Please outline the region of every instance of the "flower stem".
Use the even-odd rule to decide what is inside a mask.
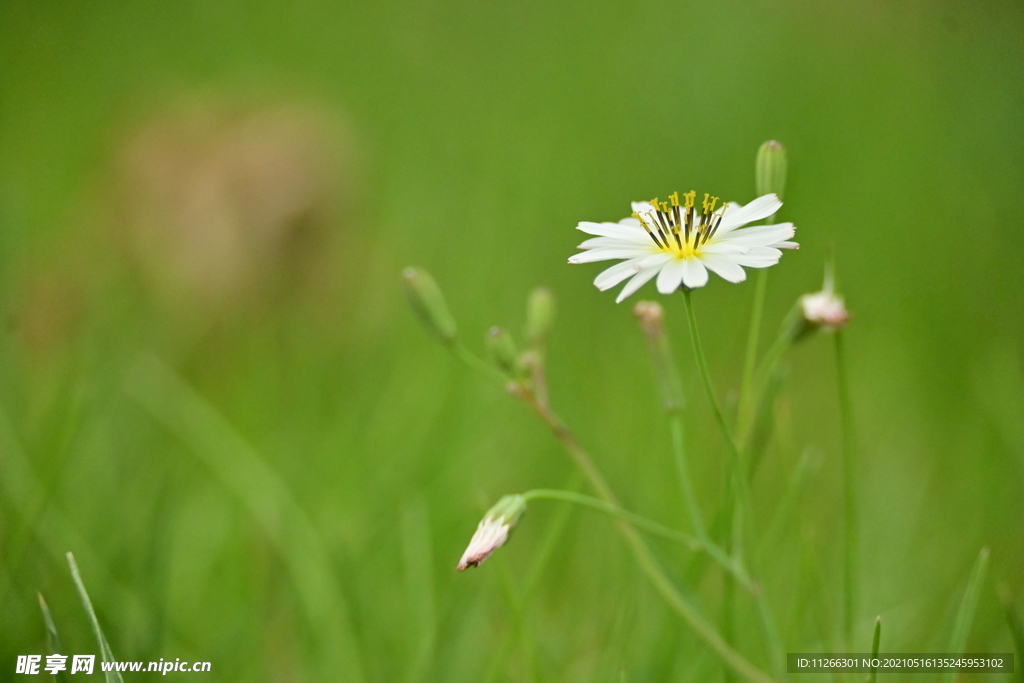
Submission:
[[[701,341],[689,290],[684,290],[684,296],[693,346],[702,381],[713,413],[730,456],[732,475],[727,482],[727,489],[735,499],[726,499],[725,504],[731,530],[726,532],[731,541],[725,545],[732,550],[734,561],[740,561],[744,554],[741,523],[752,518],[752,508],[747,471],[740,451],[724,418],[711,381]],[[781,647],[769,606],[762,590],[754,592],[760,619],[759,623],[776,673],[781,671]],[[731,630],[733,606],[733,593],[727,582],[726,586],[723,625]],[[738,514],[740,523],[731,524]]]
[[[522,494],[524,500],[541,499],[562,500],[594,509],[627,521],[634,525],[651,533],[680,543],[692,550],[703,550],[726,570],[747,590],[752,593],[756,591],[757,587],[742,566],[731,559],[715,545],[703,539],[672,529],[640,515],[628,511],[596,498],[570,491],[546,489],[535,489]]]
[[[643,516],[617,507],[596,498],[571,491],[548,489],[534,489],[522,494],[523,499],[527,501],[538,499],[558,500],[565,501],[600,511],[627,521],[634,525],[651,533],[680,543],[692,550],[697,550],[701,548],[701,543],[695,536],[669,528]]]
[[[686,453],[684,429],[682,418],[677,412],[672,412],[670,422],[674,458],[680,485],[687,508],[692,528],[697,537],[705,541],[709,540],[699,508],[697,503],[690,476]]]
[[[631,550],[637,562],[656,590],[702,640],[733,670],[751,683],[771,683],[773,679],[750,662],[730,646],[706,620],[692,603],[677,589],[653,555],[650,549],[634,528],[624,521],[618,521],[617,526]],[[551,430],[603,500],[616,508],[620,508],[617,499],[589,456],[555,414],[524,395],[523,399]]]
[[[754,374],[756,363],[757,349],[760,335],[760,331],[767,286],[768,269],[759,269],[756,278],[754,300],[747,343],[740,394],[738,414],[741,420],[750,420]]]
[[[690,601],[675,586],[636,529],[624,520],[619,520],[616,525],[633,554],[636,561],[656,590],[674,611],[678,613],[688,625],[719,657],[725,664],[750,683],[775,683],[774,679],[753,664],[729,645]],[[617,498],[585,449],[581,447],[561,420],[551,409],[547,400],[540,401],[529,386],[521,383],[513,385],[513,393],[531,408],[551,431],[603,501],[620,510]],[[451,348],[461,360],[489,377],[505,384],[508,378],[457,342]],[[542,363],[534,366],[534,385],[538,385],[536,375],[544,372]],[[544,386],[543,377],[539,385]]]
[[[848,382],[845,367],[844,350],[841,331],[834,332],[836,371],[840,417],[843,481],[845,551],[844,556],[844,633],[848,648],[852,642],[854,617],[856,606],[856,569],[858,561],[858,534],[857,501],[858,497],[853,448],[852,422]]]
[[[454,354],[463,362],[487,377],[503,386],[510,380],[507,376],[495,367],[474,354],[470,351],[459,341],[455,340],[452,344],[448,345]]]

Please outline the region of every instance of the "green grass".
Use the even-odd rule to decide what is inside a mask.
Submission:
[[[760,352],[798,296],[820,286],[823,261],[832,252],[853,319],[843,336],[859,487],[859,556],[852,650],[869,651],[875,616],[885,620],[884,651],[1013,651],[1006,615],[1024,610],[1024,437],[1023,270],[1017,250],[1024,212],[1023,9],[1010,2],[750,3],[482,4],[465,1],[354,3],[109,2],[48,5],[17,0],[0,8],[0,467],[0,670],[9,672],[18,654],[46,653],[48,632],[36,595],[43,594],[67,653],[99,653],[64,558],[74,552],[111,650],[127,660],[211,660],[214,680],[491,681],[696,681],[722,678],[721,664],[652,590],[606,516],[559,503],[533,504],[509,543],[479,569],[459,574],[454,567],[481,514],[505,493],[574,487],[574,470],[555,439],[523,406],[458,362],[420,329],[401,292],[401,269],[421,264],[443,287],[466,347],[483,355],[485,331],[499,324],[521,341],[525,302],[535,285],[548,285],[557,297],[558,319],[546,352],[551,402],[614,487],[623,508],[685,533],[690,515],[677,483],[671,429],[631,310],[590,285],[600,266],[568,266],[580,220],[618,220],[631,200],[696,188],[743,202],[754,196],[753,154],[768,137],[788,145],[790,174],[780,219],[796,222],[801,249],[770,270]],[[130,235],[167,212],[139,213],[149,181],[125,150],[139,133],[179,122],[179,146],[221,150],[220,164],[245,140],[276,144],[279,121],[313,131],[312,176],[322,179],[295,242],[258,271],[253,292],[221,304],[205,286],[167,297],[133,254]],[[787,651],[844,648],[842,453],[832,340],[812,337],[787,355],[772,414],[776,426],[751,485],[754,560]],[[682,378],[690,477],[709,530],[720,501],[724,446],[691,356],[683,297],[660,298]],[[711,377],[727,416],[738,402],[755,283],[733,286],[716,279],[694,296]],[[718,624],[722,573],[683,546],[651,537],[652,552],[700,611]],[[735,646],[762,669],[771,666],[754,605],[739,594]],[[244,197],[256,222],[275,210],[267,198],[286,184],[275,176]],[[982,547],[989,548],[987,569],[971,571]],[[194,162],[173,178],[203,178]]]

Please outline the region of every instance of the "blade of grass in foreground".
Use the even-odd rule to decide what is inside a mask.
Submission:
[[[1012,598],[1007,587],[1001,586],[999,592],[999,596],[1002,603],[1013,640],[1018,660],[1024,660],[1024,620],[1021,615],[1012,602]],[[1014,678],[1015,680],[1024,682],[1024,667],[1018,667],[1017,672]]]
[[[100,648],[101,662],[114,662],[114,656],[101,628],[89,597],[80,575],[79,569],[72,553],[68,552],[66,557],[78,592],[90,620],[93,631]],[[104,673],[106,683],[124,683],[121,674],[116,671],[108,671]]]
[[[330,556],[318,531],[283,480],[213,406],[157,357],[147,356],[140,359],[129,374],[125,389],[153,418],[184,443],[217,477],[223,486],[235,496],[277,547],[282,556],[309,624],[318,658],[314,680],[342,680],[353,683],[363,683],[365,679],[346,600],[338,584]]]
[[[980,551],[979,556],[973,568],[955,621],[951,639],[946,652],[953,654],[959,654],[963,653],[974,617],[982,586],[985,577],[990,550],[986,547]],[[954,683],[957,677],[957,672],[953,671],[946,673],[942,678],[943,683]]]
[[[878,655],[880,643],[881,625],[881,616],[877,616],[875,623],[873,633],[871,653],[872,660],[874,660]],[[867,681],[870,683],[876,683],[877,675],[877,668],[872,665]]]
[[[47,647],[49,654],[60,654],[63,650],[55,624],[47,604],[41,593],[37,593],[37,596],[47,633]],[[68,680],[66,671],[60,671],[55,676],[56,680],[64,681]]]

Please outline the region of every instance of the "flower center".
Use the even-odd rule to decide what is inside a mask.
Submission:
[[[717,230],[727,209],[727,204],[723,202],[720,208],[716,209],[719,198],[704,194],[702,208],[698,211],[695,207],[696,192],[691,191],[683,195],[683,205],[680,204],[678,191],[671,194],[668,202],[661,202],[656,198],[649,201],[650,209],[634,212],[633,217],[637,219],[661,251],[673,253],[679,259],[691,258],[697,255],[701,246],[707,244]]]

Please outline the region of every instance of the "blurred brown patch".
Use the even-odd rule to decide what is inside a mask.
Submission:
[[[25,347],[36,357],[43,355],[73,338],[80,328],[86,313],[89,277],[86,264],[69,254],[65,254],[29,274],[21,287],[18,306],[13,316],[13,328]]]
[[[300,277],[338,234],[348,195],[350,156],[338,122],[310,107],[291,104],[256,107],[241,112],[203,103],[163,114],[139,127],[128,140],[117,161],[117,193],[123,231],[117,236],[130,260],[159,300],[177,312],[218,312]]]

